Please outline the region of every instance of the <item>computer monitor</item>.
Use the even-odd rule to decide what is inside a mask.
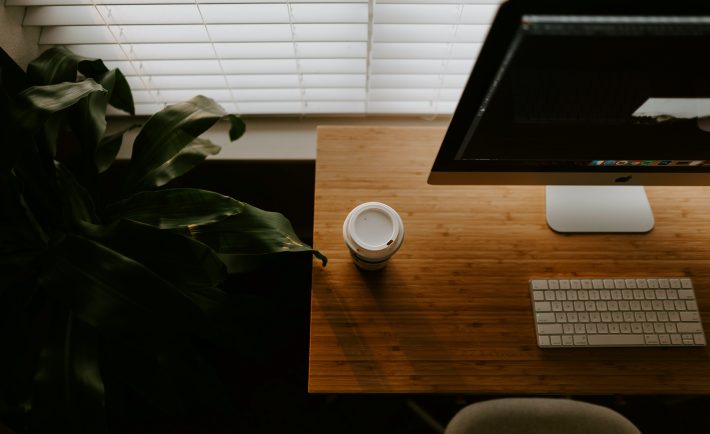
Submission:
[[[679,0],[668,1],[544,0],[510,0],[500,6],[460,100],[427,181],[431,184],[547,184],[548,225],[559,232],[647,232],[655,225],[643,185],[710,185],[710,2]]]

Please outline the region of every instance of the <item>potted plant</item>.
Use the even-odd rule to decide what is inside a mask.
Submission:
[[[106,410],[112,388],[105,379],[129,386],[138,398],[158,407],[183,408],[182,394],[206,405],[221,405],[217,382],[199,353],[200,342],[227,346],[244,338],[244,330],[235,330],[234,319],[250,309],[220,287],[228,272],[225,261],[236,271],[250,271],[272,257],[293,252],[309,252],[326,262],[326,258],[299,240],[285,217],[213,192],[188,188],[170,188],[170,182],[220,150],[219,146],[198,136],[219,121],[230,122],[229,139],[236,140],[245,132],[245,123],[203,95],[168,107],[149,118],[136,137],[120,197],[108,197],[101,188],[102,178],[111,170],[125,131],[106,135],[106,112],[108,104],[133,115],[134,109],[129,85],[119,70],[108,70],[101,60],[82,58],[62,48],[51,48],[29,65],[26,75],[9,83],[7,71],[0,71],[0,116],[3,120],[0,169],[0,379],[0,419],[17,431],[107,432]]]

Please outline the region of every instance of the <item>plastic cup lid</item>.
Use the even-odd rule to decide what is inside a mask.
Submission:
[[[343,226],[344,237],[349,247],[358,253],[374,259],[388,256],[394,253],[400,246],[403,235],[403,224],[401,218],[390,206],[377,202],[368,202],[358,206],[352,210],[346,219]]]

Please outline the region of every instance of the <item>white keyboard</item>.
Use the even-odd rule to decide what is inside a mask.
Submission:
[[[706,342],[691,278],[556,278],[552,279],[533,279],[529,281],[538,343],[540,348],[563,347],[583,347],[644,346],[648,347],[669,346],[705,346]]]

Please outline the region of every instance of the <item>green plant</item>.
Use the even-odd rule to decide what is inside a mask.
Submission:
[[[167,107],[147,120],[137,135],[119,199],[106,197],[99,185],[115,159],[125,131],[106,135],[106,112],[108,104],[133,114],[133,103],[128,83],[119,70],[108,70],[101,60],[81,58],[62,48],[52,48],[27,67],[26,84],[13,87],[0,81],[0,117],[3,121],[0,168],[0,418],[19,431],[106,432],[106,372],[133,388],[145,401],[157,406],[181,410],[185,405],[179,396],[188,392],[197,400],[220,406],[213,378],[195,347],[195,341],[230,346],[250,338],[234,328],[234,318],[246,314],[249,308],[219,287],[227,275],[223,254],[239,271],[250,271],[272,256],[292,252],[311,252],[325,263],[326,258],[299,240],[285,217],[213,192],[187,188],[170,188],[169,183],[221,149],[199,135],[219,121],[230,122],[230,140],[237,140],[245,131],[243,120],[227,113],[211,99],[201,96]],[[174,380],[186,372],[193,373],[178,388]]]

